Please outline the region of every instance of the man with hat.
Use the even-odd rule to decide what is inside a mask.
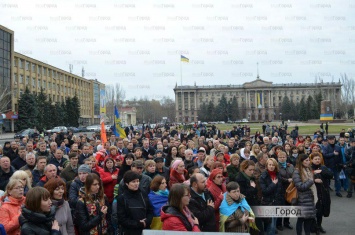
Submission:
[[[169,168],[165,167],[164,162],[164,158],[160,156],[158,158],[158,156],[154,158],[154,160],[156,163],[156,170],[158,174],[164,177],[165,177],[166,181],[168,182],[169,180],[170,172]]]
[[[200,168],[204,166],[203,165],[206,155],[206,152],[204,147],[200,147],[198,151],[197,152],[197,157],[195,159],[196,162],[198,167]]]
[[[149,176],[142,174],[144,167],[143,163],[139,160],[135,160],[132,164],[131,166],[131,170],[139,175],[139,188],[144,195],[148,195],[150,191],[150,184],[152,180]],[[118,195],[122,194],[124,190],[124,185],[123,178],[119,184],[119,188]]]
[[[324,147],[323,152],[324,160],[326,168],[327,167],[333,172],[334,176],[334,181],[335,181],[334,185],[336,193],[336,196],[341,197],[342,197],[342,194],[340,193],[341,185],[340,181],[339,176],[341,170],[340,165],[342,161],[341,160],[341,151],[340,147],[336,144],[335,143],[335,136],[331,135],[327,137],[328,141],[328,145]]]
[[[91,174],[91,169],[88,165],[84,164],[78,168],[78,176],[74,179],[70,185],[69,192],[69,204],[73,211],[76,207],[76,204],[79,198],[79,194],[80,188],[84,187],[85,182],[87,177],[90,172]]]

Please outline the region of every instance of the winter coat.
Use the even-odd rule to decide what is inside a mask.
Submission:
[[[226,186],[224,182],[221,186],[216,185],[215,183],[211,181],[211,183],[208,187],[208,189],[212,195],[214,199],[214,204],[215,204],[214,208],[215,212],[216,226],[217,231],[219,230],[220,212],[219,208],[223,200],[223,193],[227,192],[226,191]]]
[[[276,175],[278,179],[277,185],[273,183],[268,171],[264,171],[261,175],[259,179],[262,195],[261,205],[283,205],[284,199],[284,193],[282,185],[281,178],[279,173],[276,174]]]
[[[177,209],[177,208],[170,206],[167,205],[162,208],[161,215],[161,219],[163,223],[163,230],[178,231],[188,231],[201,232],[197,224],[192,227],[186,216]]]
[[[286,164],[286,168],[283,168],[281,164],[279,162],[279,172],[281,179],[284,191],[285,190],[286,190],[290,183],[288,180],[290,177],[291,179],[294,171],[294,166],[291,164],[290,163]]]
[[[207,190],[204,191],[204,193],[205,199],[204,199],[199,195],[191,188],[190,190],[191,198],[188,207],[190,210],[198,220],[201,231],[208,232],[217,232],[216,222],[215,217],[215,211],[214,207],[208,206],[207,203],[210,200],[214,201],[214,199],[211,193]]]
[[[33,171],[32,170],[33,182],[33,186],[35,186],[40,180],[42,176],[43,178],[44,172],[41,172],[35,167]]]
[[[231,164],[227,166],[227,168],[226,166],[229,180],[229,182],[236,181],[236,179],[239,173],[239,167],[235,167],[235,166]]]
[[[297,190],[297,197],[298,195],[297,201],[297,205],[299,206],[303,206],[308,209],[304,211],[302,211],[302,215],[307,214],[306,218],[314,218],[316,215],[316,213],[314,201],[314,196],[312,192],[311,187],[314,183],[314,181],[310,179],[304,182],[302,182],[301,176],[299,170],[297,169],[296,168],[293,174],[293,181]]]
[[[5,191],[6,187],[6,186],[8,183],[10,178],[16,170],[15,169],[13,166],[10,166],[10,171],[7,173],[4,172],[1,168],[0,166],[0,190],[1,190]]]
[[[37,186],[44,187],[44,186],[48,181],[48,180],[47,176],[43,175],[40,179],[40,181],[35,185]],[[63,179],[61,177],[57,175],[55,178],[57,178],[61,179],[65,182],[65,179]]]
[[[74,170],[70,164],[65,168],[64,168],[60,174],[60,176],[61,178],[66,180],[67,184],[67,188],[69,186],[78,174],[78,167],[75,169]]]
[[[182,175],[178,173],[175,169],[171,169],[170,173],[169,188],[171,188],[173,184],[179,183],[183,183],[185,180],[184,174],[185,176],[187,172],[185,168],[184,173],[183,175]]]
[[[260,203],[257,196],[258,191],[256,187],[252,187],[250,184],[250,180],[245,177],[241,172],[237,177],[236,180],[240,187],[240,193],[244,195],[245,197],[245,198],[250,206],[255,206],[260,204]]]
[[[336,168],[338,164],[339,164],[342,162],[341,157],[341,150],[339,146],[335,144],[335,145],[328,144],[323,150],[323,156],[324,158],[325,166],[329,168]],[[335,155],[334,152],[335,151],[336,151],[340,154],[339,155]]]
[[[74,228],[71,211],[69,205],[70,204],[66,201],[65,200],[62,206],[56,207],[56,211],[55,218],[57,221],[59,225],[61,234],[64,235],[74,235],[75,233]]]
[[[76,225],[78,228],[80,235],[90,235],[91,233],[95,234],[96,233],[101,234],[107,231],[107,215],[104,215],[101,211],[101,207],[105,205],[108,206],[106,199],[104,205],[100,202],[94,201],[92,200],[88,201],[84,198],[82,198],[77,201],[76,205],[75,216]]]
[[[314,179],[321,179],[323,183],[315,183],[317,189],[317,193],[318,199],[316,206],[317,212],[317,216],[323,216],[328,217],[330,212],[331,198],[330,200],[329,183],[328,183],[333,177],[333,172],[331,171],[326,167],[322,165],[313,165],[312,163],[312,167],[313,171],[319,169],[323,171],[320,173],[314,174]]]
[[[61,232],[57,230],[53,230],[52,228],[52,224],[55,219],[55,209],[53,205],[50,212],[46,214],[37,212],[34,212],[29,210],[25,207],[22,208],[22,213],[19,218],[19,222],[21,227],[21,235],[61,235]]]
[[[84,183],[80,181],[80,179],[79,178],[75,178],[73,182],[71,183],[69,191],[69,203],[70,207],[74,210],[76,208],[76,204],[79,198],[79,192],[81,187],[84,187]]]
[[[102,180],[105,194],[108,199],[109,203],[112,203],[114,198],[114,188],[117,183],[117,179],[113,179],[112,176],[114,175],[118,176],[119,171],[118,169],[114,169],[112,173],[109,171],[103,170],[98,173],[100,173],[100,177]]]
[[[150,191],[150,184],[152,180],[149,176],[145,175],[141,174],[143,175],[140,175],[139,184],[139,188],[144,195],[148,195]],[[122,179],[119,184],[118,195],[122,194],[125,190],[126,188],[123,179]]]
[[[48,163],[48,164],[52,164],[56,166],[57,168],[57,173],[59,176],[61,172],[62,171],[58,169],[58,167],[62,167],[65,168],[65,166],[68,160],[63,157],[62,158],[59,162],[56,158],[52,158]]]
[[[26,165],[26,161],[20,157],[18,157],[12,161],[11,164],[16,170],[18,170],[22,167]]]
[[[124,186],[125,188],[124,193],[118,196],[117,203],[117,221],[120,226],[122,230],[122,234],[127,235],[141,235],[143,229],[149,229],[153,218],[153,208],[147,196],[138,189],[137,191],[133,191]],[[146,227],[143,226],[145,225],[139,221],[146,218]],[[113,223],[117,223],[114,220]]]
[[[23,197],[19,199],[10,196],[3,198],[0,203],[1,204],[0,209],[0,218],[1,224],[3,224],[7,234],[10,235],[18,235],[20,234],[20,230],[19,217],[21,214],[21,206],[24,205],[25,201],[25,197]]]

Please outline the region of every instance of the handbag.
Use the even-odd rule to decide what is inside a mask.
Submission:
[[[295,205],[297,202],[297,197],[298,197],[297,193],[297,189],[292,181],[287,188],[286,191],[285,196],[285,200],[292,205]]]

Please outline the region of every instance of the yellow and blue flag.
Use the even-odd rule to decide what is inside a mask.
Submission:
[[[117,108],[115,105],[114,116],[114,121],[113,132],[117,137],[126,138],[126,134],[124,130],[121,125],[121,122],[119,113]]]
[[[183,62],[187,62],[188,64],[189,60],[187,57],[186,57],[182,55],[181,56],[181,61]]]

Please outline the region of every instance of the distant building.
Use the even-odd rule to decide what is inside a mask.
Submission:
[[[119,110],[122,126],[126,126],[135,125],[137,124],[136,119],[136,117],[137,111],[135,107],[120,107]]]
[[[199,120],[198,113],[202,104],[212,101],[216,106],[224,93],[227,101],[232,100],[236,95],[239,109],[242,114],[242,118],[246,118],[251,121],[282,120],[282,113],[280,113],[280,107],[284,96],[288,96],[293,102],[298,103],[303,97],[306,98],[321,91],[323,99],[332,101],[333,111],[335,111],[339,105],[341,97],[341,88],[342,84],[340,82],[324,83],[296,83],[274,84],[270,82],[262,80],[258,76],[256,80],[239,85],[221,85],[199,86],[175,86],[174,91],[175,95],[176,113],[176,122],[194,122]]]
[[[39,93],[42,87],[47,95],[51,98],[52,102],[64,102],[66,97],[72,97],[77,93],[81,107],[81,115],[79,123],[83,125],[88,125],[100,122],[100,92],[105,89],[105,84],[101,83],[96,80],[89,80],[27,56],[14,51],[14,32],[0,25],[0,60],[5,62],[0,64],[0,85],[4,88],[11,89],[11,102],[6,110],[2,110],[6,115],[7,119],[3,121],[7,130],[14,131],[14,126],[18,113],[18,99],[25,90],[27,86],[32,93]]]

